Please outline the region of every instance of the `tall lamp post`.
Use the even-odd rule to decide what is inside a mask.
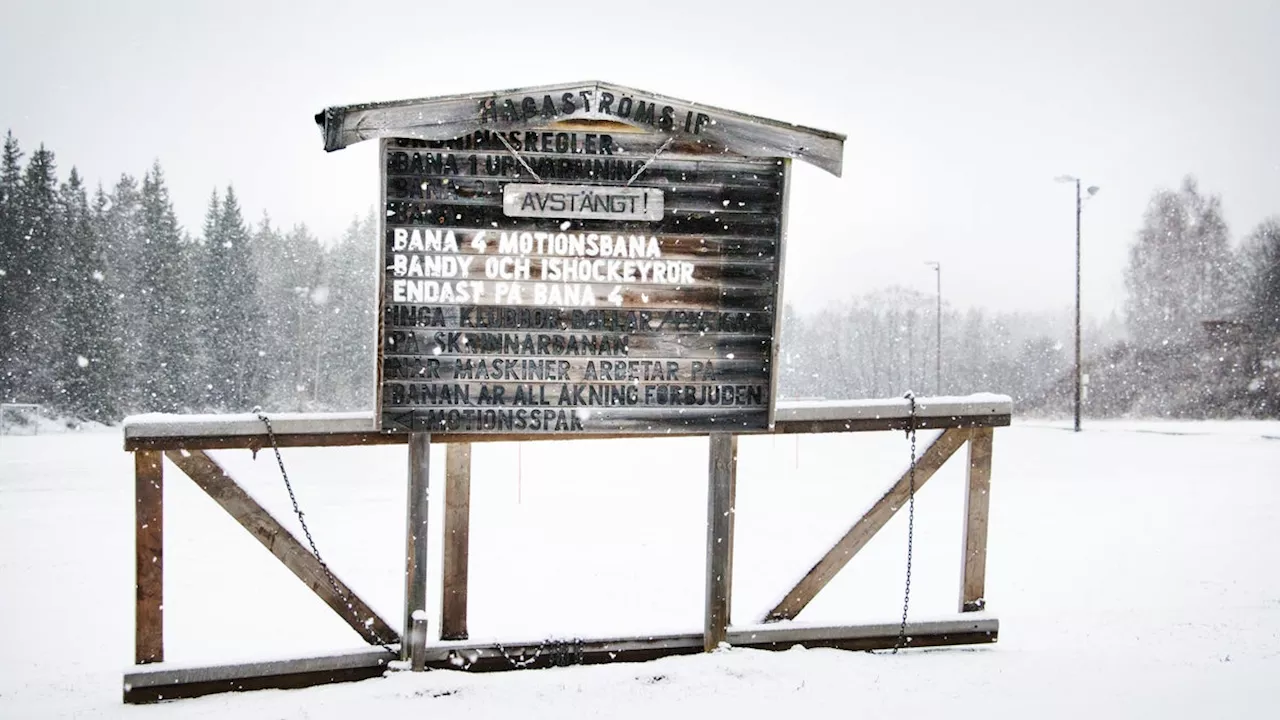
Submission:
[[[1081,180],[1077,177],[1066,175],[1055,177],[1056,182],[1074,183],[1076,198],[1076,240],[1075,287],[1075,327],[1074,350],[1074,431],[1079,432],[1081,427],[1082,372],[1081,365],[1081,211],[1082,207]],[[1085,189],[1090,198],[1099,191],[1099,186],[1090,186]]]
[[[941,300],[940,261],[925,261],[926,265],[932,267],[936,274],[936,310],[935,314],[936,326],[936,346],[935,395],[942,395],[941,354],[941,341],[942,337],[941,328]]]

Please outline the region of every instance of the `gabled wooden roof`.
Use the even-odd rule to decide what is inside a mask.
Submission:
[[[430,98],[329,107],[314,117],[323,132],[326,151],[334,151],[364,140],[385,137],[404,137],[428,140],[449,140],[480,130],[515,131],[573,121],[609,121],[652,132],[665,133],[716,151],[750,157],[784,157],[804,160],[837,176],[842,173],[843,135],[669,97],[599,81],[584,82]]]

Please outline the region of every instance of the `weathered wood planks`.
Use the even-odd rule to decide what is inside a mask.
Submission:
[[[637,105],[640,122],[629,124],[586,112],[593,91],[607,110],[613,91],[598,87],[581,96],[582,111],[556,111],[548,97],[538,122],[521,110],[518,123],[503,97],[477,98],[475,126],[451,135],[378,132],[384,207],[380,256],[377,425],[384,432],[430,432],[444,439],[460,433],[577,435],[661,432],[691,435],[719,430],[760,431],[769,427],[776,398],[776,337],[790,156],[733,152],[720,143],[722,127],[703,111],[690,114],[687,130]],[[462,363],[553,359],[570,361],[559,384],[532,388],[525,377],[472,375]],[[668,363],[674,370],[634,388],[635,379],[594,370],[619,361]],[[401,105],[333,111],[325,122],[359,112],[366,123],[400,117]],[[420,112],[453,112],[460,106],[448,100],[419,105]],[[636,97],[618,95],[626,121]],[[621,394],[583,392],[588,386],[627,389]],[[451,378],[440,376],[441,364],[452,364]],[[698,384],[713,386],[711,398]],[[666,399],[678,390],[680,403]]]
[[[469,572],[469,546],[471,466],[471,445],[466,443],[450,443],[446,451],[446,480],[441,600],[441,638],[445,640],[461,640],[468,638],[467,619]]]
[[[139,451],[134,454],[135,476],[135,664],[160,662],[164,660],[163,586],[164,549],[163,536],[163,475],[162,454],[157,451]]]
[[[327,683],[353,681],[380,676],[387,670],[387,654],[368,651],[289,660],[168,669],[161,666],[136,670],[124,675],[124,702],[140,704],[226,692],[272,688],[297,688]],[[518,668],[542,669],[572,662],[585,665],[619,662],[644,662],[669,656],[702,652],[704,637],[699,632],[638,637],[584,639],[577,643],[549,644],[545,641],[511,641],[502,645],[480,642],[453,642],[428,645],[422,658],[426,668],[480,672],[506,671]],[[729,631],[726,641],[735,647],[785,651],[797,645],[809,648],[826,647],[860,651],[893,648],[898,641],[898,624],[880,625],[797,627],[782,626],[741,628]],[[909,647],[915,648],[994,643],[998,640],[999,622],[996,618],[971,618],[959,620],[908,623]]]
[[[711,652],[726,640],[731,612],[737,461],[737,436],[717,433],[709,437],[709,466],[704,633],[704,651]]]
[[[989,502],[994,432],[991,428],[973,429],[969,441],[962,545],[963,551],[960,608],[962,612],[979,611],[985,609],[985,580]]]

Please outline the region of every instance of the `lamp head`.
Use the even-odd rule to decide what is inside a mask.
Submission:
[[[1061,183],[1071,183],[1078,182],[1078,178],[1068,175],[1060,175],[1054,178],[1055,181]]]
[[[1100,189],[1098,186],[1089,186],[1086,190],[1087,194],[1091,197],[1095,195]]]

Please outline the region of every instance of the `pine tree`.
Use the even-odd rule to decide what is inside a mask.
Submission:
[[[19,265],[19,250],[20,200],[22,188],[22,155],[17,141],[10,130],[6,137],[0,162],[0,401],[16,399],[14,394],[20,356],[17,348],[21,301],[20,289],[24,270]]]
[[[101,421],[111,420],[114,414],[111,399],[114,394],[114,353],[110,352],[111,300],[105,280],[101,239],[94,230],[85,190],[77,170],[73,168],[60,191],[61,231],[67,248],[61,320],[65,331],[55,365],[59,375],[58,383],[64,393],[66,409],[81,417]]]
[[[193,255],[191,279],[191,311],[194,327],[199,329],[195,336],[190,366],[194,385],[193,401],[199,410],[214,410],[220,405],[221,399],[216,396],[215,387],[221,387],[219,372],[215,371],[216,363],[215,354],[220,344],[214,334],[217,306],[209,304],[214,295],[209,288],[214,276],[210,263],[213,256],[212,245],[219,242],[219,226],[222,209],[220,197],[216,189],[210,195],[200,236],[191,241],[191,251]]]
[[[327,289],[327,302],[325,308],[317,396],[322,404],[331,409],[355,410],[372,408],[374,403],[375,354],[376,272],[376,220],[371,216],[364,221],[354,220],[342,238],[326,256],[325,279],[324,284]]]
[[[113,301],[116,323],[111,341],[118,360],[119,378],[115,403],[120,412],[152,411],[156,407],[146,396],[144,365],[147,361],[146,338],[148,334],[149,287],[142,276],[142,256],[145,240],[142,223],[141,196],[136,180],[126,174],[121,176],[108,196],[94,201],[99,210],[98,227],[103,239],[107,285]]]
[[[141,221],[143,240],[139,255],[140,280],[147,296],[142,344],[145,353],[141,363],[143,397],[148,406],[158,411],[172,412],[191,407],[193,392],[188,364],[191,357],[193,327],[188,316],[188,271],[190,257],[174,212],[160,165],[157,161],[144,179],[141,196]]]
[[[263,310],[263,377],[266,384],[264,406],[271,408],[301,410],[302,394],[302,346],[304,329],[314,322],[310,316],[310,298],[316,282],[316,259],[320,254],[320,246],[304,226],[297,226],[285,236],[272,226],[266,213],[253,236],[255,264],[258,269],[259,302]]]
[[[92,404],[85,409],[88,417],[105,423],[122,417],[125,386],[122,353],[124,338],[120,320],[118,290],[112,283],[111,256],[114,248],[113,239],[108,231],[107,221],[110,199],[99,183],[88,217],[92,240],[90,279],[95,283],[96,305],[92,307],[94,327],[89,333],[91,342],[98,342],[93,355],[89,356],[89,382],[94,388]]]
[[[19,270],[13,294],[18,315],[11,347],[16,354],[16,394],[27,401],[57,405],[61,399],[56,388],[55,355],[60,347],[61,327],[57,317],[60,306],[60,272],[62,260],[58,227],[57,181],[54,154],[42,146],[33,153],[25,171],[20,195],[16,266]]]
[[[210,402],[219,410],[245,412],[262,399],[261,314],[257,299],[257,280],[253,265],[249,230],[245,225],[233,187],[228,186],[216,220],[206,231],[203,293],[210,347],[211,373]]]

